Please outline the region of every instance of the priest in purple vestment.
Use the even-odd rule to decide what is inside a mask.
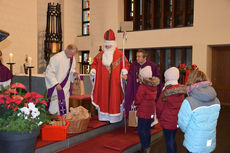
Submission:
[[[160,73],[160,72],[155,63],[154,63],[147,58],[148,54],[145,50],[139,50],[136,54],[136,60],[130,67],[128,74],[126,89],[125,94],[125,110],[127,115],[130,110],[134,100],[136,96],[137,91],[140,84],[138,77],[140,69],[144,68],[146,66],[151,66],[153,79],[154,78],[158,78],[153,80],[159,81],[160,78],[161,80]],[[156,102],[161,92],[161,83],[160,83],[157,88],[157,95]]]
[[[69,44],[64,51],[62,51],[52,56],[46,69],[45,79],[47,90],[48,88],[48,96],[50,99],[49,107],[48,109],[51,114],[56,114],[62,115],[66,114],[69,110],[69,101],[71,82],[73,82],[77,76],[78,78],[79,76],[77,72],[75,72],[76,64],[75,58],[74,56],[78,50],[76,45],[72,44]]]
[[[0,49],[0,89],[3,88],[5,88],[10,85],[11,81],[11,80],[13,76],[9,69],[5,66],[3,65],[2,60],[2,53]]]

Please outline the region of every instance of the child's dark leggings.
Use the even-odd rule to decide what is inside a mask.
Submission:
[[[138,133],[142,147],[143,148],[145,149],[146,148],[150,147],[151,135],[151,121],[153,120],[149,119],[138,118]]]
[[[178,129],[173,130],[165,129],[163,127],[163,131],[165,139],[165,140],[167,151],[167,153],[177,153],[177,146],[175,138],[177,130]]]

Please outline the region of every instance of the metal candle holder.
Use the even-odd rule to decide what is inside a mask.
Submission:
[[[13,75],[13,65],[17,63],[8,63],[6,64],[10,65],[10,70]]]
[[[35,68],[33,66],[29,66],[27,67],[29,71],[29,92],[33,91],[32,90],[31,86],[32,84],[31,78],[32,76],[32,68]]]

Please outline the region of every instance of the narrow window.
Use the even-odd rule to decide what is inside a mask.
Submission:
[[[82,35],[85,36],[90,34],[90,1],[88,0],[83,0],[82,3]]]

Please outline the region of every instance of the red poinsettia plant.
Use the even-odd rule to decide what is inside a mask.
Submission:
[[[186,74],[187,66],[184,64],[179,64],[178,68],[180,73],[180,75],[185,75]]]
[[[50,120],[50,117],[46,115],[48,113],[46,109],[47,103],[47,99],[45,98],[41,95],[35,92],[26,92],[26,88],[23,84],[19,83],[13,83],[9,89],[1,90],[0,93],[0,131],[9,132],[31,132],[35,129],[40,127],[42,125]]]
[[[190,70],[198,70],[198,68],[196,64],[192,64]]]
[[[187,66],[184,64],[179,64],[178,68],[180,73],[180,77],[179,81],[181,84],[185,84],[187,81],[188,75],[189,75],[191,71],[199,69],[198,68],[196,64],[189,65],[191,66]]]

